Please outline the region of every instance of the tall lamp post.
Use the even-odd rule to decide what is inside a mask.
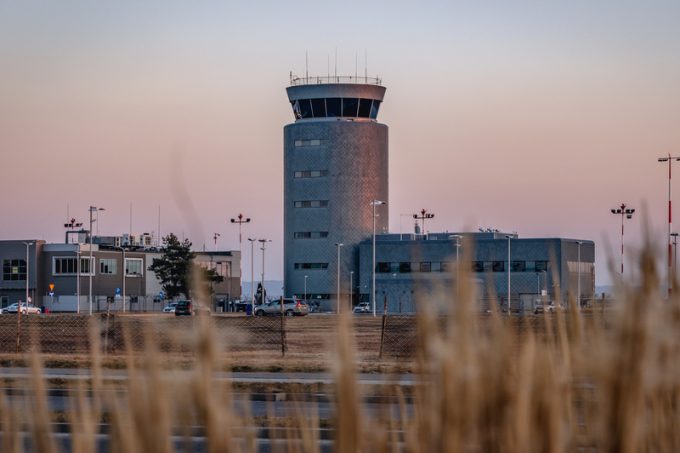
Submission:
[[[264,299],[265,293],[264,278],[265,274],[265,255],[266,243],[268,242],[272,242],[271,240],[265,239],[257,239],[259,240],[257,241],[261,243],[262,257],[262,271],[261,276],[262,298],[262,303],[266,302],[265,301]]]
[[[617,215],[621,215],[621,276],[623,279],[624,269],[624,217],[628,219],[632,219],[635,209],[627,208],[625,203],[622,203],[619,208],[611,209],[611,213]]]
[[[375,199],[371,201],[372,209],[373,230],[372,239],[372,285],[371,294],[373,314],[374,318],[376,315],[376,302],[375,298],[376,286],[375,280],[376,280],[376,238],[376,206],[385,204],[387,202]]]
[[[125,301],[126,293],[126,252],[124,247],[113,247],[113,248],[121,251],[122,253],[122,310],[124,314],[126,311]]]
[[[244,218],[243,214],[239,213],[237,218],[231,218],[230,220],[232,224],[238,224],[239,230],[239,278],[242,279],[242,268],[241,264],[242,258],[242,225],[252,222],[250,218]],[[242,288],[240,288],[242,294]],[[252,282],[252,277],[251,280]]]
[[[90,226],[89,231],[89,262],[88,266],[89,282],[89,315],[92,315],[93,307],[92,284],[92,277],[94,270],[92,252],[93,237],[92,232],[92,226],[96,219],[93,219],[93,213],[96,213],[100,211],[104,211],[106,209],[100,207],[90,206],[89,209],[89,222]]]
[[[340,273],[340,253],[341,247],[345,244],[341,243],[335,243],[337,250],[337,279],[336,302],[336,314],[340,315],[339,314],[340,310]]]
[[[254,295],[254,245],[257,239],[252,238],[248,238],[248,240],[251,244],[251,314],[254,315],[255,296]]]
[[[673,255],[674,258],[673,263],[673,281],[674,283],[677,277],[677,238],[680,233],[674,232],[670,234],[673,239],[673,248],[674,246]]]
[[[434,215],[433,213],[428,213],[426,209],[421,209],[420,214],[421,215],[415,214],[413,214],[413,218],[417,221],[417,220],[421,220],[422,228],[422,235],[426,234],[425,227],[425,220],[427,219],[431,219],[435,216]]]
[[[307,283],[308,275],[305,275],[304,278],[304,301],[306,305],[307,303]]]
[[[353,308],[353,277],[354,271],[350,271],[350,275],[349,292],[349,307],[350,313]]]
[[[662,157],[658,158],[658,162],[668,162],[668,239],[668,295],[670,296],[673,290],[672,286],[673,282],[672,275],[672,252],[671,248],[672,212],[671,190],[672,162],[675,161],[680,161],[680,157],[676,156],[671,156],[669,152],[668,157]]]
[[[507,293],[508,305],[507,303],[508,311],[508,315],[512,314],[511,313],[511,255],[511,243],[510,243],[512,236],[510,235],[506,235],[507,243]]]
[[[577,241],[578,250],[577,253],[577,307],[581,308],[581,245],[584,243],[581,241]]]

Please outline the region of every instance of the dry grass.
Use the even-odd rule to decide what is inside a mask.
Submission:
[[[409,396],[399,387],[376,390],[401,402],[369,414],[362,400],[368,390],[357,385],[356,373],[364,361],[352,323],[362,321],[345,316],[338,318],[335,333],[326,332],[332,355],[315,357],[312,362],[333,372],[336,416],[325,420],[301,401],[296,416],[255,418],[235,402],[231,386],[215,383],[210,376],[225,367],[211,319],[202,317],[188,337],[193,357],[190,376],[169,367],[151,335],[147,337],[143,356],[131,351],[126,357],[127,380],[120,389],[106,382],[102,376],[103,363],[97,325],[90,338],[93,353],[86,360],[92,368],[93,379],[86,383],[80,381],[71,388],[71,403],[67,416],[72,437],[71,451],[82,453],[96,452],[96,438],[102,422],[108,423],[111,452],[164,452],[192,450],[190,442],[196,428],[205,438],[208,452],[256,451],[254,426],[286,426],[282,451],[321,452],[320,426],[332,427],[335,451],[483,452],[644,451],[680,451],[680,298],[665,299],[660,295],[654,257],[649,248],[640,256],[639,284],[620,288],[615,309],[604,318],[597,310],[585,317],[570,300],[571,310],[542,318],[538,335],[531,328],[519,334],[517,322],[496,311],[481,319],[474,305],[474,287],[457,287],[455,299],[445,301],[450,315],[443,320],[424,314],[418,318],[417,354],[414,360],[400,366],[414,371],[417,382]],[[33,372],[28,388],[31,398],[19,399],[0,394],[1,452],[23,452],[22,433],[27,433],[34,451],[58,452],[52,432],[54,415],[48,410],[45,383],[41,375],[43,357],[35,353],[27,357]]]

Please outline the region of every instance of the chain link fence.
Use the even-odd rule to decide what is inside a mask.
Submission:
[[[92,316],[82,315],[22,315],[20,321],[17,315],[0,315],[0,353],[24,353],[35,350],[47,354],[89,354],[94,332],[103,354],[118,355],[129,352],[141,353],[147,350],[146,345],[152,343],[155,349],[164,353],[191,354],[195,351],[200,332],[208,328],[217,351],[226,355],[239,353],[254,356],[260,353],[281,356],[322,356],[334,350],[337,317],[333,315],[294,317],[260,317],[229,315],[214,315],[202,320],[202,316],[188,317],[155,314],[139,315],[97,314]],[[397,315],[385,314],[380,316],[360,315],[353,317],[353,336],[359,358],[366,361],[377,358],[398,359],[412,358],[416,354],[418,346],[418,317],[414,315]],[[529,332],[540,333],[545,329],[544,316],[515,316],[509,318],[520,334]],[[437,317],[439,329],[447,329],[446,317]],[[493,315],[480,313],[480,322]]]

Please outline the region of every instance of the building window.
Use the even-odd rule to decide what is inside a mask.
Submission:
[[[483,273],[484,271],[484,262],[482,261],[473,261],[472,264],[472,272],[479,273]]]
[[[315,178],[324,177],[328,175],[328,170],[307,170],[303,171],[295,171],[294,174],[294,178]]]
[[[370,118],[373,119],[377,119],[378,112],[381,102],[382,101],[377,100],[373,100],[371,109]]]
[[[100,265],[100,274],[113,275],[117,274],[117,263],[115,259],[100,259],[99,263]]]
[[[74,257],[53,257],[52,275],[77,275],[78,271],[76,264],[78,259]],[[90,269],[94,269],[94,266],[90,266],[90,256],[80,257],[81,262],[80,269],[80,275],[84,275],[86,276],[90,275]],[[92,262],[95,263],[95,258],[92,256]]]
[[[535,261],[535,271],[538,272],[547,271],[548,269],[548,261]]]
[[[513,261],[512,260],[511,265],[512,272],[525,272],[526,270],[526,261]]]
[[[364,118],[369,118],[370,116],[371,107],[372,101],[371,99],[360,99],[359,102],[359,111],[358,116]]]
[[[324,97],[319,99],[311,99],[312,108],[314,117],[317,118],[321,118],[326,117],[326,112],[325,101]]]
[[[328,263],[295,263],[294,265],[295,269],[317,270],[322,269],[327,269],[328,267]]]
[[[430,262],[420,262],[420,272],[431,272],[432,270],[432,263]]]
[[[297,239],[316,239],[325,238],[328,236],[328,232],[324,231],[312,231],[310,232],[294,232],[294,238]]]
[[[320,139],[297,139],[299,140],[295,140],[294,145],[296,147],[320,146],[322,142]]]
[[[295,201],[294,203],[294,207],[297,208],[316,208],[327,207],[328,205],[328,200],[306,200],[304,201]]]
[[[441,262],[432,262],[431,265],[431,271],[434,272],[440,272],[442,271]]]
[[[505,272],[505,261],[493,261],[492,264],[492,272]]]
[[[326,100],[327,116],[330,117],[341,117],[341,98],[327,98]]]
[[[400,262],[399,265],[399,273],[410,273],[411,271],[411,263],[409,262]]]
[[[376,265],[376,272],[379,273],[389,273],[391,268],[390,263],[388,262],[378,262]]]
[[[3,261],[3,280],[8,281],[25,281],[27,277],[26,260],[22,259],[7,259]]]
[[[358,110],[358,98],[343,98],[343,110],[342,117],[356,117]]]
[[[139,258],[125,258],[125,275],[128,276],[139,276],[139,277],[143,276],[143,259]]]

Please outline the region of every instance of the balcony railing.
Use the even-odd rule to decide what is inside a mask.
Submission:
[[[316,76],[300,77],[291,75],[290,80],[290,85],[293,86],[309,85],[328,84],[367,84],[381,86],[382,84],[382,80],[376,77],[356,76]]]

